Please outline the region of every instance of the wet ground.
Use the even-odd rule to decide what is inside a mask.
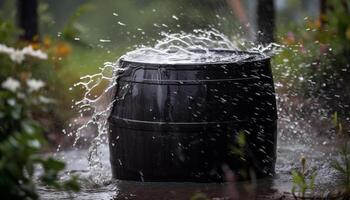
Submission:
[[[77,174],[84,179],[82,191],[76,194],[70,194],[63,192],[59,192],[44,188],[40,188],[40,192],[42,199],[68,199],[72,198],[81,200],[86,199],[192,199],[280,199],[294,199],[290,192],[292,187],[291,176],[291,170],[300,167],[300,158],[302,154],[306,157],[308,168],[317,170],[316,187],[316,192],[317,196],[321,196],[336,189],[336,172],[329,166],[338,155],[337,148],[344,141],[335,137],[328,137],[320,135],[311,127],[307,130],[300,131],[296,125],[286,121],[280,120],[279,127],[294,126],[291,128],[279,128],[279,134],[277,154],[276,173],[275,177],[268,179],[258,180],[254,183],[241,182],[231,183],[161,183],[137,182],[116,180],[110,181],[110,174],[108,152],[108,148],[103,146],[101,158],[103,168],[102,171],[94,172],[100,175],[89,172],[87,159],[88,155],[88,150],[77,150],[60,152],[56,156],[66,161],[67,165],[66,173]],[[102,182],[96,185],[91,179]]]

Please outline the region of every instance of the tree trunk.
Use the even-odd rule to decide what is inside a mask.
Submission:
[[[17,0],[17,24],[19,28],[23,31],[21,35],[20,34],[20,39],[28,41],[34,41],[39,39],[38,22],[38,15],[37,11],[38,5],[38,1],[36,0]]]
[[[323,30],[326,23],[326,18],[325,18],[327,10],[327,0],[320,0],[320,6],[319,10],[320,8],[319,18],[321,30]]]
[[[264,44],[268,44],[272,42],[274,42],[275,22],[275,13],[274,0],[257,0],[257,27],[259,32],[257,35],[257,41],[260,43]]]

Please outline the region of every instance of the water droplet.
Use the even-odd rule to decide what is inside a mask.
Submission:
[[[122,26],[126,26],[127,25],[119,21],[117,23]]]
[[[176,20],[180,20],[179,19],[176,15],[172,15],[172,18]]]
[[[221,97],[220,98],[221,103],[226,103],[227,101],[227,100]]]
[[[108,39],[100,39],[99,41],[104,43],[108,43],[112,41]]]

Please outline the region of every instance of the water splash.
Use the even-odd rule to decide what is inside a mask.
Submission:
[[[167,33],[161,33],[163,39],[158,40],[154,46],[139,46],[136,50],[132,51],[120,58],[130,60],[136,62],[167,63],[171,64],[194,63],[231,62],[239,62],[258,57],[261,58],[267,58],[279,52],[283,47],[277,44],[270,44],[266,46],[258,45],[240,38],[234,37],[228,37],[216,30],[202,30],[196,29],[191,33],[184,32],[171,34]],[[98,74],[83,76],[80,81],[73,86],[78,87],[82,87],[85,92],[82,99],[75,102],[75,107],[82,118],[87,116],[88,120],[74,132],[75,138],[74,145],[76,145],[87,132],[91,132],[91,127],[95,127],[95,136],[92,140],[88,152],[88,157],[90,177],[96,184],[102,184],[111,179],[109,165],[101,160],[108,151],[105,151],[108,141],[108,125],[107,121],[114,102],[115,89],[117,86],[117,80],[119,75],[123,70],[118,67],[119,59],[115,62],[106,62]],[[105,87],[100,95],[95,95],[96,91],[101,91],[101,87]],[[221,50],[221,54],[216,52],[212,49]]]
[[[80,78],[81,81],[73,85],[76,87],[82,87],[85,91],[83,98],[80,100],[75,102],[75,106],[79,111],[81,118],[85,115],[91,116],[86,122],[75,131],[75,139],[73,145],[74,147],[81,138],[83,134],[90,130],[89,128],[92,126],[96,127],[97,134],[91,142],[88,152],[89,169],[91,173],[90,178],[96,183],[102,183],[110,178],[108,169],[101,163],[102,151],[100,151],[100,146],[107,143],[108,126],[107,121],[110,112],[114,102],[113,97],[114,97],[116,82],[117,67],[116,63],[110,62],[106,62],[102,68],[101,67],[99,73],[92,75],[87,75]],[[101,95],[95,98],[92,94],[95,89],[101,85],[104,81],[108,82],[108,86],[103,91]]]
[[[151,63],[174,64],[212,63],[219,62],[221,63],[226,62],[239,62],[254,58],[261,58],[259,59],[267,58],[277,53],[281,48],[281,46],[273,43],[266,46],[256,45],[254,43],[248,42],[241,38],[235,38],[232,40],[225,35],[214,29],[206,30],[196,29],[191,33],[187,33],[183,32],[170,34],[165,32],[161,33],[162,39],[157,41],[157,43],[152,47],[140,46],[139,48],[124,55],[122,59],[130,60],[136,62]],[[246,51],[250,53],[242,53]]]

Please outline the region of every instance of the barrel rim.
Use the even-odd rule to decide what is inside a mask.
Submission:
[[[255,55],[255,57],[251,58],[244,59],[237,62],[224,61],[220,62],[202,62],[182,63],[166,63],[146,62],[136,61],[125,58],[125,55],[121,56],[121,57],[118,62],[121,64],[124,63],[138,65],[142,64],[143,66],[164,67],[173,67],[177,66],[181,67],[200,66],[214,66],[231,65],[235,65],[250,63],[262,62],[270,60],[271,57],[263,57],[262,53],[250,51],[233,50],[227,49],[209,49],[209,51],[223,52],[227,52],[243,54],[248,54]]]

